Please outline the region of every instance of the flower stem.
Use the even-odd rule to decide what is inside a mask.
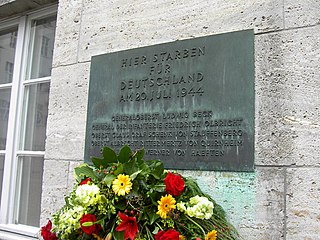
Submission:
[[[146,228],[147,236],[148,234],[148,239],[154,240],[152,239],[154,239],[153,236],[148,227],[144,227]],[[149,237],[150,237],[150,238],[149,239]]]
[[[188,220],[189,220],[197,226],[202,232],[204,237],[206,236],[206,234],[203,228],[195,221],[187,215],[186,216]]]
[[[159,228],[159,229],[163,230],[162,227],[158,224],[160,223],[156,223],[156,224]]]

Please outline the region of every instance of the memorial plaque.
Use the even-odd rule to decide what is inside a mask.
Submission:
[[[235,32],[196,38],[110,53],[92,57],[89,88],[85,154],[85,160],[89,162],[90,156],[101,156],[101,146],[107,146],[119,150],[123,145],[127,145],[134,149],[145,148],[145,159],[161,159],[167,169],[217,170],[228,171],[252,171],[254,167],[254,37],[252,29]]]

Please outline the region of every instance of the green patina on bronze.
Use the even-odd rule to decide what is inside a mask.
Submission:
[[[184,40],[111,53],[92,57],[89,90],[85,154],[86,162],[93,156],[98,155],[102,146],[109,146],[118,150],[124,145],[128,145],[132,148],[138,148],[145,147],[147,158],[162,159],[166,168],[175,169],[238,171],[253,171],[254,167],[254,35],[252,30],[241,31]]]

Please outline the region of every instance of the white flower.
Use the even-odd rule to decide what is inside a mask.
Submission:
[[[85,207],[96,204],[99,201],[100,197],[100,191],[99,187],[94,184],[88,185],[90,184],[85,184],[78,186],[75,193],[76,193],[76,201],[80,203],[81,205]]]
[[[193,207],[188,207],[186,211],[186,212],[188,216],[193,217],[196,215],[195,210],[195,208]]]
[[[191,217],[195,217],[201,219],[210,219],[213,214],[213,210],[214,206],[212,202],[210,201],[205,197],[201,197],[197,195],[197,196],[190,198],[189,202],[189,206],[184,210],[187,214],[187,215]]]
[[[201,198],[201,197],[197,195],[191,198],[190,199],[189,201],[191,205],[195,205],[199,203]]]
[[[178,202],[180,203],[177,203],[177,209],[182,212],[186,211],[187,209],[185,205],[187,203],[182,202]]]

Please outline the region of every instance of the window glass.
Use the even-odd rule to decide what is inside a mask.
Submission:
[[[20,141],[20,150],[44,151],[45,147],[46,127],[48,113],[49,86],[50,87],[49,81],[45,83],[41,83],[29,85],[25,86],[24,103],[24,107],[23,120]]]
[[[0,84],[9,83],[13,82],[12,81],[13,73],[14,61],[16,44],[17,36],[17,29],[12,29],[4,32],[0,32]]]
[[[44,157],[49,93],[56,22],[56,16],[54,16],[55,6],[42,12],[32,13],[6,21],[6,25],[0,24],[0,149],[0,202],[0,221],[6,229],[5,224],[18,224],[39,227],[40,220],[43,166]],[[25,232],[29,234],[33,232],[32,228],[28,228],[17,226],[18,233]],[[14,27],[8,27],[9,24],[15,24]],[[43,17],[46,12],[48,17]]]
[[[11,89],[9,88],[5,89],[0,89],[0,150],[5,150],[6,148],[6,144],[8,121],[9,111],[10,101]]]
[[[16,208],[18,215],[17,220],[17,224],[22,224],[39,227],[39,219],[41,207],[41,192],[42,186],[43,164],[43,157],[34,157],[24,156],[19,158],[18,167],[19,167],[18,178],[19,183],[18,184],[19,188],[17,188],[18,192],[17,196],[19,197],[19,205],[17,209]]]
[[[34,32],[33,40],[31,43],[30,49],[32,49],[31,59],[29,59],[30,65],[30,71],[29,78],[32,79],[37,78],[46,77],[51,75],[52,57],[53,53],[55,32],[56,24],[56,16],[52,17],[39,20],[33,21],[32,31]]]
[[[0,155],[0,207],[1,205],[1,196],[2,190],[3,178],[4,162],[4,157],[5,157],[4,155]]]

